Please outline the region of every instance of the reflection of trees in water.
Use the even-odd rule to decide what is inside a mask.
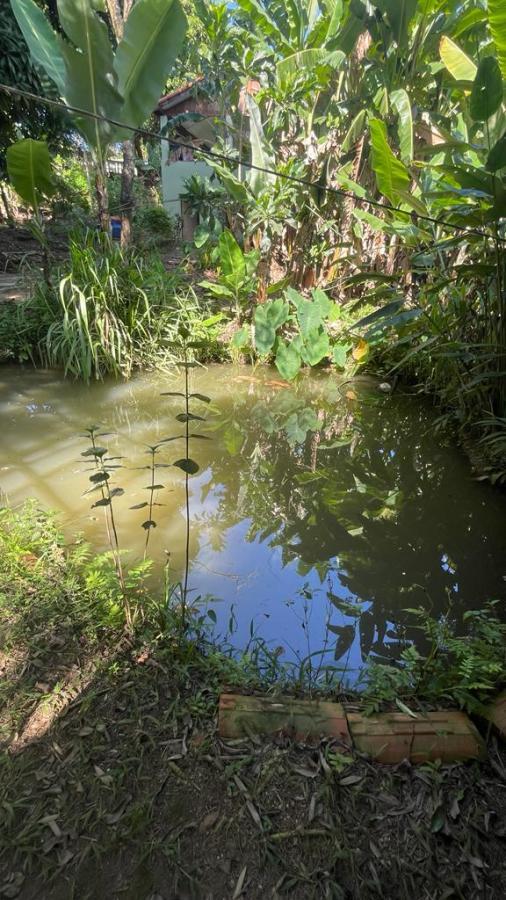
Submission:
[[[442,613],[455,603],[455,613],[484,605],[488,599],[504,597],[505,585],[500,568],[504,553],[504,498],[487,486],[473,483],[466,464],[455,451],[443,448],[434,440],[432,414],[411,400],[363,395],[352,409],[324,386],[319,395],[288,390],[253,405],[240,397],[215,426],[224,440],[213,466],[213,481],[224,486],[213,524],[225,529],[242,517],[252,520],[248,536],[282,548],[283,564],[296,561],[301,578],[316,570],[322,582],[330,575],[366,607],[358,618],[363,655],[373,652],[390,659],[400,655],[404,639],[415,636],[404,609],[422,604]],[[337,628],[338,642],[345,645],[353,640],[354,629],[347,625]],[[335,594],[334,605],[339,609],[343,601]]]

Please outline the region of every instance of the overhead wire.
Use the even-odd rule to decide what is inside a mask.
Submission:
[[[351,191],[321,183],[320,181],[312,181],[267,167],[260,166],[252,162],[241,161],[241,166],[297,184],[352,200],[355,204],[361,204],[387,212],[393,212],[405,216],[415,225],[419,221],[424,221],[446,229],[466,235],[483,238],[506,243],[506,239],[498,237],[491,232],[471,228],[414,211],[405,210],[392,204],[387,204],[374,200],[360,197]],[[172,147],[191,150],[209,158],[229,164],[235,160],[231,157],[213,150],[195,146],[194,144],[171,138],[163,133],[135,127],[107,116],[31,92],[0,83],[0,90],[12,95],[22,97],[78,115],[85,116],[97,121],[102,121],[114,126],[140,135],[141,137],[166,141]]]

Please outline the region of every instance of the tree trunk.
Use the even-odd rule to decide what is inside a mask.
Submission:
[[[4,208],[5,214],[5,218],[9,226],[11,227],[15,225],[14,218],[11,208],[7,191],[5,189],[4,185],[0,182],[0,192]]]
[[[122,224],[121,235],[121,245],[126,248],[131,242],[132,222],[134,203],[133,189],[135,174],[135,148],[133,140],[128,140],[123,143],[123,160],[121,190],[120,200]]]
[[[101,231],[108,234],[110,226],[110,219],[108,205],[108,196],[107,183],[105,173],[101,167],[97,166],[95,177],[95,189],[99,222]]]

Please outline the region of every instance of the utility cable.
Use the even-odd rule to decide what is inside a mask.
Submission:
[[[417,221],[424,221],[466,235],[496,240],[506,244],[506,238],[497,238],[494,234],[478,229],[474,229],[413,211],[407,211],[393,205],[358,197],[353,193],[344,189],[329,186],[316,181],[311,181],[270,168],[259,166],[251,162],[240,161],[243,167],[292,182],[300,185],[349,199],[358,204],[363,204],[383,211],[394,212],[407,217],[416,225]],[[135,127],[106,116],[82,109],[78,107],[0,83],[0,89],[9,94],[22,97],[98,121],[102,121],[124,130],[139,134],[141,137],[166,141],[170,146],[197,152],[203,156],[227,163],[236,162],[231,157],[214,151],[198,147],[192,144],[170,138],[162,133]]]

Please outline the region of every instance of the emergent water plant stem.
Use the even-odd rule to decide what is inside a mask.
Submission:
[[[188,359],[188,348],[197,346],[196,342],[187,342],[188,332],[183,328],[181,332],[183,359],[178,365],[184,369],[184,392],[176,391],[162,392],[162,396],[180,397],[184,398],[184,411],[176,415],[176,420],[184,424],[184,434],[164,439],[171,442],[181,436],[184,440],[185,450],[185,456],[176,460],[172,465],[181,469],[185,475],[185,558],[183,579],[181,589],[181,621],[182,629],[186,629],[188,605],[187,603],[190,553],[190,502],[189,477],[196,474],[200,468],[197,462],[190,457],[190,438],[201,439],[208,439],[207,436],[190,432],[190,421],[205,421],[205,418],[190,411],[190,400],[194,399],[207,404],[211,399],[202,393],[190,392],[189,375],[189,369],[196,367],[197,363]]]
[[[127,593],[115,516],[113,499],[124,494],[124,489],[118,486],[111,489],[110,480],[113,469],[122,468],[121,464],[116,461],[122,457],[114,457],[108,456],[108,448],[97,445],[97,437],[105,437],[108,433],[100,432],[97,426],[91,426],[85,430],[85,436],[89,438],[91,446],[82,452],[81,456],[93,458],[95,471],[88,477],[93,486],[85,493],[88,494],[98,490],[101,495],[100,499],[93,503],[91,509],[103,507],[108,538],[123,599],[123,603],[127,627],[131,629],[133,624],[130,605]]]

